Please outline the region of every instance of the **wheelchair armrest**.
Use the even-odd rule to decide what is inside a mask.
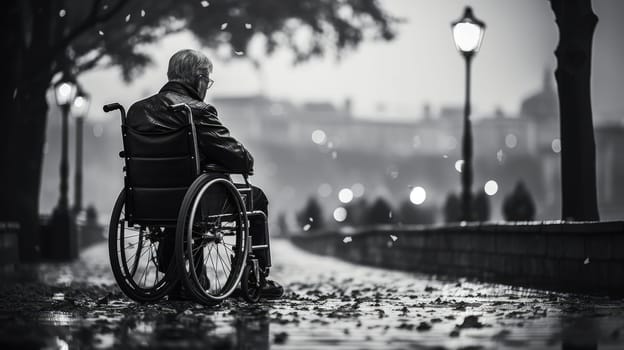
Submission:
[[[215,164],[207,164],[202,167],[202,171],[207,172],[213,172],[227,174],[238,174],[242,175],[246,178],[249,176],[253,175],[253,172],[248,172],[237,170],[228,169],[219,165]]]

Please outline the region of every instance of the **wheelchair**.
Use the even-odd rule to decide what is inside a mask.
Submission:
[[[121,290],[130,298],[139,302],[154,302],[166,296],[176,284],[181,283],[193,298],[203,304],[214,305],[228,298],[239,285],[244,299],[252,303],[258,301],[271,265],[270,248],[266,214],[261,211],[249,211],[245,208],[253,208],[251,186],[248,181],[248,174],[236,174],[214,165],[200,167],[197,134],[190,107],[184,103],[170,106],[171,113],[181,113],[180,117],[188,119],[188,124],[177,130],[165,133],[151,133],[139,132],[126,125],[126,111],[119,103],[106,104],[102,109],[107,113],[116,110],[120,111],[123,148],[119,155],[124,159],[124,187],[118,196],[111,215],[108,240],[110,264],[115,278]],[[242,175],[243,183],[234,183],[232,175]],[[250,233],[250,224],[264,229]]]

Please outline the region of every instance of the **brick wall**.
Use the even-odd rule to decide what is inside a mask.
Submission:
[[[292,236],[293,243],[306,250],[319,254],[333,256],[356,263],[388,268],[460,277],[469,277],[487,281],[547,289],[606,295],[624,296],[624,222],[615,221],[598,223],[578,222],[543,222],[430,226],[379,227],[356,230],[352,233],[336,232],[311,233],[307,235]],[[343,242],[344,236],[351,236],[352,241],[348,243]],[[390,234],[397,237],[396,241],[391,240]]]

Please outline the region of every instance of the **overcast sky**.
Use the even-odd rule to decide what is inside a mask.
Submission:
[[[407,20],[398,27],[398,38],[391,42],[364,42],[356,52],[349,52],[338,62],[333,56],[294,66],[289,52],[282,51],[264,60],[260,72],[244,59],[225,62],[215,59],[214,78],[217,82],[208,94],[207,101],[216,96],[247,95],[263,93],[269,97],[290,99],[296,102],[313,101],[330,101],[341,105],[346,98],[352,98],[355,112],[360,117],[383,119],[412,119],[421,116],[424,103],[429,103],[434,113],[442,106],[464,104],[464,63],[454,46],[451,35],[450,22],[460,17],[466,4],[472,6],[476,16],[486,22],[487,28],[483,44],[473,63],[473,106],[477,115],[490,113],[498,106],[511,115],[517,113],[521,99],[540,88],[544,69],[555,67],[554,50],[559,36],[548,0],[475,0],[471,1],[449,0],[384,0],[379,2],[391,13]],[[593,84],[594,111],[598,118],[624,118],[624,70],[622,66],[624,59],[624,28],[621,17],[624,12],[624,0],[593,0],[599,22],[594,39]],[[200,48],[190,34],[181,32],[147,48],[153,55],[155,62],[141,77],[128,86],[119,86],[120,77],[114,68],[86,74],[80,79],[93,96],[92,114],[99,117],[101,104],[116,101],[128,105],[133,101],[156,92],[166,80],[166,64],[172,53],[183,48]],[[210,49],[201,49],[212,57],[216,57]],[[387,107],[380,112],[379,105]]]

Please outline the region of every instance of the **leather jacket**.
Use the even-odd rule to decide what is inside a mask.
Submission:
[[[199,153],[202,166],[213,164],[223,167],[230,171],[251,174],[253,170],[253,158],[243,145],[231,136],[228,129],[218,120],[216,108],[203,102],[194,88],[182,82],[170,81],[164,85],[158,94],[152,96],[134,103],[128,111],[126,125],[140,132],[161,132],[175,130],[189,124],[186,116],[181,113],[172,113],[167,107],[173,104],[185,103],[191,107],[197,133]]]

